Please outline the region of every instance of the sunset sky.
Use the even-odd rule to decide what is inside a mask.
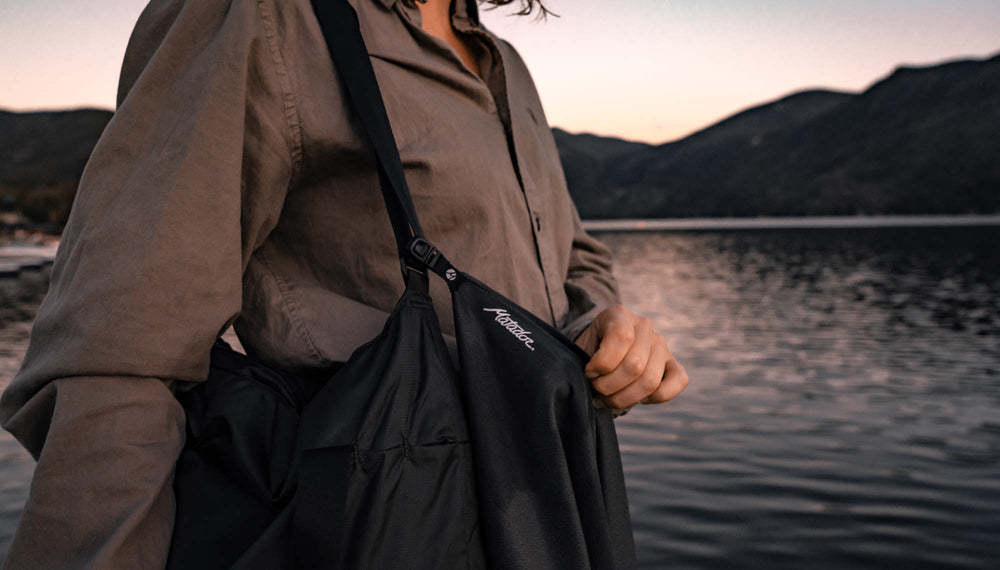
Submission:
[[[671,141],[743,108],[804,88],[821,87],[859,91],[901,64],[926,64],[959,57],[984,57],[1000,52],[1000,0],[834,0],[545,0],[546,5],[560,16],[543,21],[511,15],[512,7],[481,11],[486,26],[515,45],[530,67],[551,124],[575,132],[585,131],[651,142]],[[102,0],[98,3],[75,0],[0,0],[0,109],[27,110],[92,106],[113,109],[120,65],[128,37],[146,0]]]

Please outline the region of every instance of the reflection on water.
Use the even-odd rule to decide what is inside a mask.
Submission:
[[[752,568],[993,567],[1000,558],[1000,283],[1000,228],[681,234],[599,234],[615,251],[625,305],[652,318],[690,374],[693,382],[679,399],[660,408],[638,408],[618,422],[639,552],[644,568]]]
[[[0,391],[4,388],[16,372],[26,349],[31,326],[38,304],[45,294],[51,265],[21,271],[19,278],[0,278]],[[0,430],[0,561],[7,550],[26,498],[34,463],[30,456],[6,431]]]
[[[640,559],[644,568],[990,568],[1000,555],[1000,318],[1000,228],[836,230],[695,233],[598,233],[613,250],[625,303],[635,312],[651,316],[691,375],[693,384],[674,402],[656,407],[639,407],[618,421]],[[32,460],[5,434],[0,435],[0,554],[5,551],[27,490]],[[0,387],[10,378],[23,354],[37,293],[12,308],[6,306],[0,334]]]

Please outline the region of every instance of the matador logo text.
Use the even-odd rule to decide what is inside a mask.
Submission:
[[[524,329],[517,321],[513,320],[506,309],[488,308],[483,307],[483,311],[492,312],[496,314],[495,321],[506,329],[520,341],[530,350],[534,351],[533,343],[534,339],[530,338],[531,332]]]

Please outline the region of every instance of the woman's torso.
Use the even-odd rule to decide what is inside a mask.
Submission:
[[[466,0],[456,0],[455,28],[485,41],[484,82],[461,63],[447,44],[419,28],[419,11],[396,0],[350,0],[357,10],[416,208],[427,237],[455,264],[552,324],[558,324],[568,310],[564,285],[573,233],[572,210],[554,141],[528,70],[512,47],[466,17]],[[272,4],[271,15],[294,106],[293,152],[301,151],[301,162],[274,230],[251,257],[244,278],[244,308],[234,327],[245,347],[262,358],[290,368],[310,368],[347,360],[354,349],[376,335],[404,289],[391,230],[378,187],[371,155],[334,70],[308,0]],[[450,347],[454,331],[450,296],[444,283],[432,277],[430,293]]]

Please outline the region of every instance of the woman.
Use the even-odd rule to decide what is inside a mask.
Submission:
[[[271,364],[304,373],[347,360],[353,349],[377,335],[402,291],[394,242],[365,139],[348,106],[308,0],[152,0],[137,22],[123,62],[117,110],[88,162],[57,255],[48,294],[40,307],[24,363],[0,402],[0,420],[38,460],[29,499],[5,566],[11,568],[151,568],[164,566],[173,523],[172,467],[184,443],[184,412],[172,394],[206,378],[212,341],[232,324],[247,352]],[[456,264],[557,327],[593,356],[585,369],[603,397],[594,404],[621,409],[671,400],[688,384],[687,376],[648,321],[621,306],[608,248],[584,232],[566,187],[554,142],[528,70],[513,47],[481,26],[473,0],[349,0],[356,8],[384,96],[413,197],[427,235]],[[450,296],[441,280],[431,280],[431,295],[450,349],[457,362]]]

